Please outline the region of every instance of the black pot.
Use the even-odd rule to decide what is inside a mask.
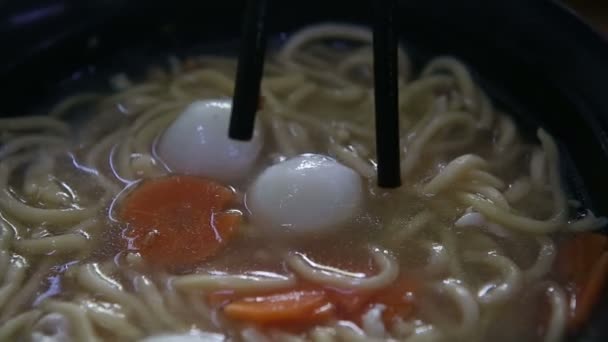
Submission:
[[[507,1],[462,0],[400,0],[398,17],[403,42],[414,54],[414,62],[419,65],[432,55],[452,54],[470,65],[489,94],[498,102],[511,110],[522,127],[531,131],[541,124],[559,140],[563,155],[563,171],[569,193],[600,215],[608,215],[608,202],[604,197],[608,192],[608,104],[608,41],[558,4],[550,1],[511,0]],[[10,4],[0,5],[0,82],[2,86],[0,116],[26,114],[72,91],[105,86],[106,75],[123,70],[136,71],[151,61],[166,59],[167,55],[206,52],[234,54],[239,33],[242,1],[201,1],[41,0],[37,1],[15,0]],[[366,23],[370,20],[367,2],[339,0],[329,1],[306,0],[302,1],[272,1],[270,29],[280,41],[280,32],[289,32],[305,24],[322,21],[342,21]],[[608,296],[606,294],[583,333],[571,339],[582,341],[608,341]]]

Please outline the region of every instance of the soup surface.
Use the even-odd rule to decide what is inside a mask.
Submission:
[[[560,183],[558,150],[552,137],[540,128],[536,140],[525,140],[508,114],[496,108],[462,63],[451,57],[435,57],[420,71],[412,71],[406,51],[399,51],[399,97],[403,187],[391,191],[376,187],[370,32],[360,27],[326,24],[307,28],[293,35],[266,63],[254,138],[248,142],[231,141],[227,136],[236,61],[232,58],[204,56],[170,60],[167,67],[151,66],[144,80],[134,82],[124,73],[109,80],[116,91],[110,94],[75,94],[40,116],[0,119],[0,340],[5,341],[463,341],[558,341],[582,327],[605,282],[608,266],[607,239],[590,231],[606,223],[567,199]]]

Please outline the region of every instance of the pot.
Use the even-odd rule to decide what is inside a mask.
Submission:
[[[608,215],[608,183],[604,180],[608,172],[608,99],[605,84],[608,79],[608,41],[559,3],[548,1],[405,0],[399,2],[397,18],[401,40],[412,54],[415,66],[421,66],[430,56],[449,54],[461,59],[471,67],[478,80],[497,103],[510,109],[521,127],[532,132],[541,124],[558,140],[563,157],[562,165],[567,192],[599,215]],[[145,65],[155,61],[166,60],[167,56],[206,52],[234,54],[238,45],[242,1],[139,1],[101,0],[89,1],[65,0],[21,0],[0,6],[0,82],[3,94],[0,115],[12,116],[30,113],[73,91],[106,87],[108,76],[121,70],[137,73]],[[286,34],[306,24],[323,21],[339,21],[366,24],[370,20],[367,2],[338,0],[332,1],[307,0],[272,2],[270,15],[271,44],[279,44]],[[580,335],[571,337],[577,341],[608,341],[608,293],[597,306],[594,316]]]

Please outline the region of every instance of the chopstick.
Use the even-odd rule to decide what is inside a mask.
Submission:
[[[231,115],[228,134],[231,139],[248,141],[252,139],[255,122],[255,117],[258,106],[260,86],[263,70],[266,45],[266,22],[267,0],[247,0],[242,25],[242,34],[239,53]]]
[[[401,186],[399,139],[398,85],[397,38],[395,30],[394,13],[396,9],[396,0],[370,0],[373,4],[374,19],[373,24],[373,54],[374,76],[375,112],[377,167],[377,181],[379,187],[388,188],[395,188]]]
[[[373,37],[375,106],[376,141],[377,163],[377,182],[379,187],[394,188],[401,186],[399,139],[398,89],[397,40],[393,14],[396,8],[396,0],[372,0],[374,16]],[[252,139],[260,89],[266,44],[266,20],[267,0],[247,0],[243,21],[243,31],[237,69],[232,108],[228,135],[233,139],[246,141]]]

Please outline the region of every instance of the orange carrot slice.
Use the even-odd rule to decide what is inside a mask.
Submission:
[[[332,289],[327,289],[327,293],[330,300],[336,307],[337,312],[341,319],[345,319],[353,321],[357,321],[361,316],[363,312],[367,309],[374,294],[373,292],[365,291],[348,291],[330,288]]]
[[[218,308],[223,306],[238,298],[242,298],[242,296],[237,296],[234,291],[230,290],[219,290],[205,295],[207,304],[214,308]]]
[[[239,297],[235,294],[230,292],[216,292],[208,295],[208,303],[213,306],[224,306],[224,312],[229,318],[248,322],[260,325],[279,325],[290,328],[296,327],[305,328],[331,318],[344,319],[360,323],[361,316],[374,304],[383,304],[386,308],[383,313],[383,319],[386,324],[391,324],[397,316],[406,319],[411,317],[415,310],[413,298],[410,294],[418,288],[415,282],[410,279],[402,278],[395,283],[386,288],[375,291],[362,291],[327,288],[314,284],[302,283],[295,289],[285,292],[254,297]]]
[[[556,263],[557,273],[561,280],[568,284],[570,309],[567,325],[569,332],[577,332],[589,318],[595,304],[599,301],[601,293],[608,281],[608,237],[597,233],[580,233],[560,245],[559,251]]]
[[[375,304],[382,304],[386,307],[383,313],[383,321],[388,325],[393,324],[396,317],[407,319],[413,315],[415,311],[413,293],[419,290],[419,281],[408,276],[402,276],[392,284],[384,288],[376,290],[358,290],[329,287],[318,284],[301,281],[293,288],[286,291],[270,294],[266,293],[255,296],[244,296],[232,291],[219,291],[206,294],[207,303],[216,308],[222,308],[228,318],[239,321],[243,321],[261,326],[279,326],[283,329],[294,331],[301,331],[320,323],[326,322],[331,319],[344,320],[360,323],[363,315]]]
[[[403,319],[407,319],[413,315],[415,310],[413,294],[418,290],[418,283],[409,278],[402,277],[386,289],[379,291],[377,295],[372,298],[373,303],[383,304],[386,308],[383,312],[383,320],[385,324],[391,324],[395,318],[399,317]]]
[[[179,175],[146,181],[134,190],[126,199],[121,208],[120,218],[129,224],[124,235],[128,240],[131,248],[139,251],[146,260],[155,265],[167,267],[181,267],[192,266],[217,253],[235,234],[241,218],[239,214],[228,213],[224,212],[234,200],[234,194],[230,189],[212,181],[192,176]]]
[[[306,324],[320,321],[329,317],[332,311],[332,306],[328,301],[324,291],[291,291],[266,296],[248,297],[234,301],[226,305],[223,310],[226,315],[232,319],[262,325]]]
[[[578,289],[574,295],[576,299],[570,303],[575,303],[573,311],[569,318],[568,325],[569,330],[576,331],[582,327],[584,323],[588,321],[595,305],[600,299],[602,292],[606,285],[608,278],[608,252],[604,252],[599,259],[594,264],[583,286]]]

